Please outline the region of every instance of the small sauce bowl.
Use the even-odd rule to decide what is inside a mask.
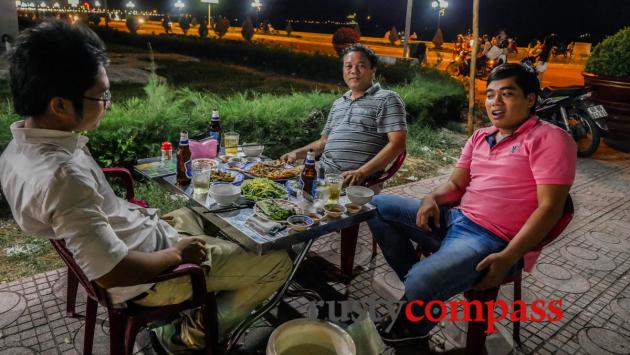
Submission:
[[[307,213],[306,215],[312,219],[315,225],[319,224],[323,216],[317,213]]]
[[[304,231],[314,225],[314,222],[312,218],[306,215],[294,215],[286,219],[290,229],[296,232],[300,232]]]
[[[341,217],[342,214],[346,212],[346,208],[343,206],[339,204],[328,204],[324,206],[324,210],[325,212],[327,217],[330,218],[335,219]]]
[[[359,212],[362,208],[362,206],[354,203],[347,203],[345,206],[346,209],[348,214],[354,214]]]

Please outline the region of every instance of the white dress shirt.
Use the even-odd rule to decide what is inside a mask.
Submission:
[[[13,139],[0,157],[0,184],[17,223],[27,233],[41,238],[64,239],[75,260],[89,279],[94,280],[106,275],[127,255],[129,250],[152,252],[167,248],[179,239],[178,234],[169,224],[159,219],[158,210],[142,208],[116,196],[100,168],[94,160],[86,146],[88,138],[73,132],[24,128],[24,120],[11,124]],[[114,303],[121,303],[148,290],[152,283],[127,287],[116,287],[108,290]]]

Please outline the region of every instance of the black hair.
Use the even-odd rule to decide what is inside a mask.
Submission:
[[[534,70],[524,65],[516,63],[506,63],[501,65],[500,65],[493,69],[488,76],[486,85],[489,86],[491,82],[508,78],[513,77],[515,78],[516,85],[523,91],[525,97],[532,93],[535,95],[535,102],[540,92],[540,83]],[[530,111],[533,115],[535,111],[535,104]]]
[[[56,20],[50,20],[24,31],[18,36],[12,53],[9,58],[9,70],[10,84],[15,112],[24,117],[29,116],[35,118],[45,113],[50,100],[55,97],[60,97],[70,100],[73,104],[78,118],[82,117],[83,99],[84,92],[94,86],[99,67],[106,65],[108,61],[104,43],[93,31],[82,25],[70,25],[64,22]]]
[[[377,67],[378,58],[374,51],[368,47],[363,45],[364,44],[356,43],[349,47],[344,50],[341,57],[343,59],[348,54],[352,52],[362,52],[367,58],[370,63],[370,66],[373,68]]]

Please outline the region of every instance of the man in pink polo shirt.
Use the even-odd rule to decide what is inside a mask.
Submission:
[[[467,142],[450,179],[420,200],[388,195],[375,196],[373,203],[378,207],[378,216],[368,223],[387,261],[405,285],[405,299],[422,301],[445,300],[472,288],[485,289],[499,285],[505,277],[523,268],[530,270],[535,259],[523,257],[537,246],[560,218],[571,186],[574,181],[577,149],[572,137],[560,128],[539,120],[533,113],[540,85],[535,73],[520,64],[504,64],[493,70],[488,77],[485,104],[492,126],[477,130]],[[424,319],[419,322],[411,322],[401,315],[383,338],[389,343],[426,345],[426,336],[435,324]],[[411,241],[418,243],[425,250],[433,251],[432,255],[418,262]],[[424,309],[415,309],[413,314],[423,314]]]

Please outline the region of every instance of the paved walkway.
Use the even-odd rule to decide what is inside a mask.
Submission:
[[[525,301],[563,299],[564,316],[561,321],[553,323],[522,323],[522,348],[513,349],[510,323],[503,321],[498,326],[499,331],[486,341],[489,354],[506,354],[511,352],[533,354],[630,354],[630,221],[630,156],[619,153],[603,154],[597,159],[579,159],[577,179],[571,193],[576,205],[576,214],[573,221],[558,240],[546,248],[534,271],[525,276],[523,287]],[[0,285],[0,354],[75,354],[80,352],[83,335],[83,323],[81,319],[66,318],[64,314],[65,270],[60,269]],[[396,300],[402,294],[402,286],[380,255],[371,259],[371,239],[366,226],[362,226],[357,261],[365,270],[348,286],[333,284],[334,288],[347,292],[351,298],[364,300],[371,295],[376,295],[382,300]],[[444,352],[463,347],[464,331],[461,323],[447,323],[435,330],[432,342],[438,352]],[[419,197],[428,192],[446,178],[442,176],[389,189],[385,193]],[[264,353],[264,342],[269,330],[262,325],[247,335],[244,341],[247,353]],[[319,238],[315,247],[321,255],[337,263],[339,246],[338,238]],[[94,349],[94,354],[108,354],[107,322],[101,312]],[[139,337],[137,343],[138,353],[153,354],[145,331]],[[499,297],[509,300],[512,296],[511,287],[503,287]],[[79,295],[78,313],[84,312],[84,295]],[[292,302],[298,308],[305,306],[305,301],[299,299]],[[393,350],[388,348],[385,353],[392,354]]]

